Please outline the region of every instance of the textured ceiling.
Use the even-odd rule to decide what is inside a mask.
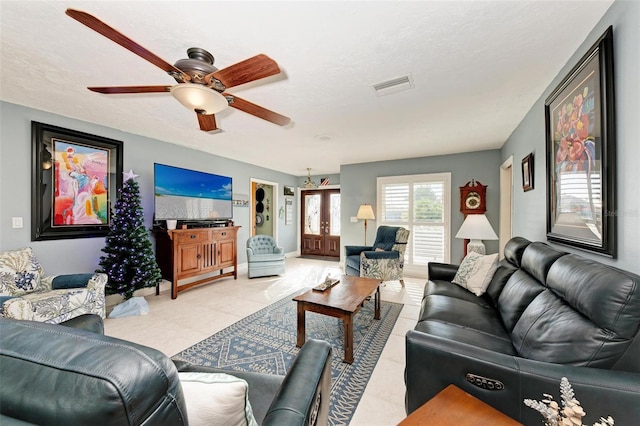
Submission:
[[[109,1],[0,1],[1,59],[0,96],[3,100],[205,151],[299,176],[306,175],[306,167],[312,168],[312,174],[339,172],[339,165],[499,148],[609,7],[613,1],[425,1],[263,2]],[[102,95],[87,91],[87,86],[176,84],[166,73],[64,14],[66,7],[81,9],[99,18],[170,63],[185,57],[188,47],[202,47],[214,55],[220,69],[262,52],[278,62],[283,74],[230,89],[231,93],[292,118],[292,123],[283,128],[231,108],[216,115],[222,133],[210,134],[199,131],[196,117],[168,94]],[[410,74],[415,88],[387,96],[376,96],[372,84]]]

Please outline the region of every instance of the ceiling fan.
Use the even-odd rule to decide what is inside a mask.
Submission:
[[[257,105],[226,92],[229,88],[278,74],[280,69],[276,62],[264,54],[260,54],[220,70],[213,66],[214,57],[204,49],[192,48],[187,50],[188,59],[181,59],[172,65],[141,46],[121,33],[95,17],[83,11],[69,8],[65,11],[67,15],[122,46],[166,72],[177,81],[177,85],[87,87],[92,91],[105,94],[124,94],[169,92],[186,107],[195,111],[201,131],[218,131],[215,114],[229,106],[281,126],[288,125],[290,118]]]

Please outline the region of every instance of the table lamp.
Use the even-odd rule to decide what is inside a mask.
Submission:
[[[367,245],[366,241],[367,229],[367,222],[370,218],[371,220],[375,219],[374,213],[371,205],[363,204],[362,206],[361,204],[357,213],[357,219],[364,219],[364,230],[365,236],[364,243],[365,247]]]
[[[481,240],[497,240],[498,237],[492,228],[488,220],[484,214],[469,214],[465,219],[455,238],[468,239],[470,240],[465,253],[473,251],[484,255],[487,252],[485,246]]]

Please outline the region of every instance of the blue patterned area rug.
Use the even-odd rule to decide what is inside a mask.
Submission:
[[[284,375],[300,350],[295,346],[297,329],[296,316],[296,302],[291,300],[299,291],[249,316],[174,356],[195,364],[231,370],[260,372],[272,374]],[[381,320],[373,320],[373,298],[361,308],[354,318],[354,362],[350,365],[342,361],[344,356],[343,341],[344,334],[342,320],[311,312],[306,312],[306,337],[330,341],[332,347],[332,379],[329,424],[334,425],[345,425],[349,424],[377,362],[403,306],[398,303],[381,301]]]

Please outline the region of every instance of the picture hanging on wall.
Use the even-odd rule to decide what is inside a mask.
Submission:
[[[122,184],[123,142],[38,122],[32,121],[32,200],[31,241],[62,239],[100,237],[107,235],[111,222],[111,208],[117,197],[117,192]]]
[[[525,192],[534,189],[534,180],[533,157],[533,153],[531,153],[523,159],[521,163],[522,181],[522,187]]]
[[[547,240],[615,258],[616,248],[616,218],[614,201],[615,179],[615,129],[613,67],[613,42],[612,27],[605,32],[554,91],[545,102],[547,171]]]

